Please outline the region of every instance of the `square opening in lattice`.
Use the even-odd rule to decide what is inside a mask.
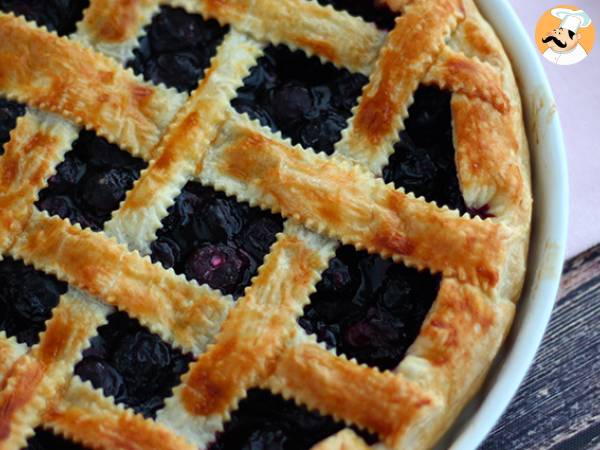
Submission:
[[[92,338],[90,346],[83,353],[83,359],[75,366],[75,374],[85,381],[89,380],[95,388],[103,390],[104,395],[114,397],[116,403],[122,403],[147,417],[155,417],[156,412],[164,405],[164,399],[170,396],[173,388],[179,384],[181,375],[186,372],[192,359],[192,354],[185,354],[166,343],[157,335],[153,333],[122,312],[115,312],[108,317],[108,323],[98,328],[98,335]]]
[[[383,177],[386,182],[393,182],[396,187],[401,187],[417,196],[423,196],[428,201],[434,201],[440,206],[445,205],[453,209],[458,209],[461,214],[467,211],[473,215],[478,215],[483,218],[491,216],[487,212],[487,206],[474,211],[466,207],[460,188],[456,168],[451,109],[451,92],[432,86],[422,86],[414,93],[414,102],[409,108],[409,114],[404,124],[405,128],[400,134],[400,141],[396,143],[388,164],[383,170]]]
[[[45,322],[51,318],[53,309],[58,304],[60,296],[67,291],[67,284],[58,280],[53,276],[37,270],[19,260],[15,260],[6,256],[0,263],[0,330],[5,331],[8,336],[13,336],[20,342],[31,346],[39,342],[39,333],[45,329]]]
[[[10,132],[15,128],[16,124],[17,118],[25,113],[25,105],[12,101],[0,98],[0,155],[4,153],[3,145],[10,140]]]
[[[339,69],[329,63],[324,64],[316,57],[307,57],[301,50],[293,51],[283,45],[275,46],[271,45],[266,50],[244,82],[232,104],[238,112],[245,113],[275,131],[280,131],[295,144],[330,154],[334,151],[334,144],[341,139],[341,131],[347,126],[347,122],[367,80],[364,75],[351,73],[345,69]]]
[[[27,445],[26,450],[85,450],[85,447],[79,444],[69,440],[61,436],[58,436],[50,431],[46,430],[41,427],[39,427],[34,430],[35,434],[27,440]]]
[[[299,323],[308,333],[315,334],[318,340],[326,344],[328,348],[335,348],[338,353],[382,370],[393,369],[398,365],[417,336],[425,317],[437,295],[441,278],[426,271],[420,272],[376,255],[371,255],[347,245],[339,248],[317,286],[317,290],[310,298],[310,302],[304,309],[304,315],[299,318]]]
[[[316,0],[323,5],[330,5],[339,10],[343,10],[352,15],[361,17],[365,21],[374,23],[379,29],[389,30],[393,29],[395,24],[395,18],[401,14],[392,11],[388,8],[384,1],[378,0]]]
[[[48,186],[39,193],[39,200],[35,203],[39,209],[62,218],[67,218],[73,223],[99,231],[125,198],[126,194],[147,164],[141,159],[132,156],[91,131],[82,130],[72,149],[65,155],[65,159],[57,168],[57,173],[48,180]]]
[[[292,400],[286,400],[265,390],[253,389],[248,392],[248,396],[239,403],[239,408],[231,414],[231,420],[224,424],[224,431],[217,434],[215,442],[209,445],[209,450],[269,449],[307,450],[320,441],[336,433],[345,427],[344,423],[336,422],[331,416],[324,416],[298,405]],[[376,436],[360,430],[354,429],[371,445],[378,440]]]
[[[76,30],[76,24],[83,18],[83,11],[89,6],[89,0],[67,0],[59,1],[53,0],[49,1],[31,0],[0,0],[0,10],[7,12],[12,12],[16,15],[23,15],[27,20],[36,22],[40,26],[45,26],[51,31],[56,31],[60,36],[70,34]]]
[[[161,262],[165,268],[173,268],[177,273],[184,274],[187,278],[220,290],[225,294],[230,294],[237,298],[241,296],[260,266],[276,236],[283,228],[283,219],[279,216],[241,202],[196,182],[188,182],[169,210],[169,214],[162,222],[163,226],[157,233],[157,240],[151,244],[151,256],[154,261]]]
[[[195,89],[204,72],[210,66],[210,61],[228,30],[228,27],[222,27],[215,19],[205,20],[198,14],[191,14],[180,8],[163,6],[160,11],[153,19],[150,25],[145,28],[146,34],[139,40],[139,48],[134,51],[134,58],[126,64],[138,74],[142,74],[146,80],[156,83],[163,83],[180,91],[191,91]]]

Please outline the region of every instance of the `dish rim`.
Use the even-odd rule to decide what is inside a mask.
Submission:
[[[508,0],[475,0],[481,13],[498,35],[511,61],[520,90],[530,154],[534,204],[531,236],[525,284],[510,333],[489,372],[483,386],[435,448],[457,450],[473,450],[479,447],[498,421],[512,400],[533,362],[549,322],[559,287],[566,247],[568,220],[568,179],[566,155],[562,129],[554,97],[539,54],[532,40]]]

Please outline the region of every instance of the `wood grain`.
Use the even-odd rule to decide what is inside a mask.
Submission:
[[[499,423],[479,450],[522,449],[567,450],[600,448],[600,244],[567,261],[564,268],[560,292],[549,327],[534,363],[513,401]]]

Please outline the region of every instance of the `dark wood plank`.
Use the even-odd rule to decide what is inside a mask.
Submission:
[[[479,450],[522,449],[567,450],[600,448],[600,244],[567,261],[564,268],[559,299],[556,304],[550,324],[534,363],[511,405]]]

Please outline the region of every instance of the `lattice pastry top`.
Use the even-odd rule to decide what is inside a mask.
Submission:
[[[44,2],[0,0],[0,143],[0,175],[0,449],[76,447],[111,449],[264,448],[361,448],[422,449],[432,447],[480,385],[510,325],[524,277],[531,216],[530,174],[519,92],[502,46],[471,0],[331,0],[107,0]]]

